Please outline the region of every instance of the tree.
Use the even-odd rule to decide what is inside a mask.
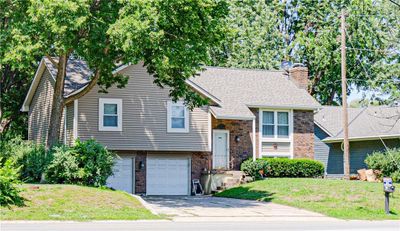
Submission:
[[[303,63],[308,66],[311,83],[308,91],[322,104],[341,104],[340,67],[340,29],[340,11],[344,7],[348,13],[346,20],[347,26],[347,50],[348,84],[360,89],[369,89],[383,82],[378,79],[398,79],[399,73],[399,34],[400,16],[397,11],[393,10],[390,2],[381,0],[376,1],[370,0],[327,1],[309,0],[275,0],[271,1],[259,0],[247,0],[243,1],[230,1],[230,14],[227,18],[228,27],[233,29],[223,47],[219,49],[220,53],[214,54],[214,65],[222,65],[236,67],[279,68],[279,63],[284,60]],[[398,80],[396,85],[380,85],[383,89],[387,89],[392,94],[397,94],[394,89],[399,84]]]
[[[197,1],[183,0],[121,0],[117,1],[99,0],[32,0],[28,2],[15,0],[13,12],[22,15],[24,19],[12,29],[21,36],[12,36],[14,40],[10,49],[16,50],[14,59],[23,53],[30,57],[37,53],[44,54],[58,69],[55,83],[50,122],[47,145],[48,149],[58,142],[62,112],[65,105],[86,94],[97,84],[105,93],[110,86],[124,87],[127,82],[127,77],[119,75],[113,75],[112,72],[119,63],[136,63],[142,59],[150,74],[154,74],[154,83],[161,87],[170,86],[170,96],[175,100],[182,97],[190,107],[206,104],[206,100],[189,89],[184,81],[201,70],[201,65],[209,60],[208,51],[209,47],[218,45],[223,38],[225,28],[221,19],[228,13],[227,4],[222,0],[201,0]],[[63,97],[65,75],[67,62],[71,57],[84,59],[93,72],[90,82],[82,91],[68,98]],[[7,4],[11,0],[1,0],[1,4]]]
[[[226,19],[230,29],[227,38],[221,47],[212,49],[213,56],[212,65],[246,68],[273,69],[279,68],[281,60],[285,59],[285,45],[284,34],[280,27],[281,23],[280,18],[276,10],[273,3],[268,3],[258,0],[230,0],[230,13]]]
[[[25,113],[21,113],[20,110],[24,98],[37,65],[38,56],[33,53],[29,56],[25,56],[24,52],[20,50],[13,50],[18,46],[13,42],[19,42],[12,38],[17,36],[22,43],[26,38],[19,33],[19,31],[14,30],[16,25],[20,24],[24,19],[24,15],[22,12],[26,9],[22,1],[8,2],[10,1],[0,1],[0,88],[0,139],[2,140],[14,137],[19,135],[25,137],[26,131],[26,123],[27,117]],[[32,44],[27,44],[25,50],[33,49]],[[17,8],[22,10],[19,12],[13,12]]]

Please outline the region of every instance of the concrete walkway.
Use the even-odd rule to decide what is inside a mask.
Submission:
[[[153,211],[159,214],[164,214],[170,217],[175,221],[227,221],[232,220],[251,221],[319,221],[338,220],[333,218],[327,217],[321,214],[308,211],[288,206],[280,205],[270,202],[263,202],[225,198],[206,196],[149,196],[143,198],[148,204],[147,206]]]

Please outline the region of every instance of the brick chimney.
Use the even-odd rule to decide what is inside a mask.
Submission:
[[[302,64],[294,64],[292,68],[290,68],[289,73],[289,79],[295,83],[298,88],[303,89],[307,91],[309,82],[308,79],[308,68],[306,67]]]

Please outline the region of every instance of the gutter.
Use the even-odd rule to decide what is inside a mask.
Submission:
[[[350,136],[349,141],[363,141],[374,140],[399,138],[400,140],[400,134],[395,134],[393,135],[385,135],[369,136],[351,137]],[[343,138],[326,138],[322,140],[325,143],[335,143],[342,142],[343,140]]]

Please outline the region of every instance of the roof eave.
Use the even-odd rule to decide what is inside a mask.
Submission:
[[[221,100],[220,100],[216,97],[192,81],[188,79],[185,82],[192,88],[199,93],[210,99],[211,101],[219,106],[221,106]]]
[[[22,112],[28,112],[29,110],[30,104],[32,100],[37,88],[39,84],[43,73],[45,69],[45,65],[44,58],[42,58],[37,69],[34,77],[27,94],[25,98],[22,106],[20,110]]]
[[[286,109],[303,110],[313,110],[313,111],[321,108],[321,106],[317,106],[301,105],[277,105],[259,104],[246,104],[247,107],[252,108],[267,108],[282,109]]]
[[[399,138],[400,140],[400,132],[399,134],[387,135],[367,136],[355,137],[351,137],[350,136],[349,141],[362,141],[375,140],[386,139]],[[322,141],[326,143],[335,143],[342,142],[343,140],[343,138],[326,138],[322,140]]]
[[[217,115],[212,109],[211,107],[210,109],[209,109],[212,115],[217,119],[235,120],[253,120],[257,117],[253,116],[248,116],[250,117],[244,116],[228,116],[224,115],[226,116]]]
[[[333,134],[325,128],[319,123],[315,120],[314,119],[314,124],[317,125],[317,126],[331,137],[333,136]]]

